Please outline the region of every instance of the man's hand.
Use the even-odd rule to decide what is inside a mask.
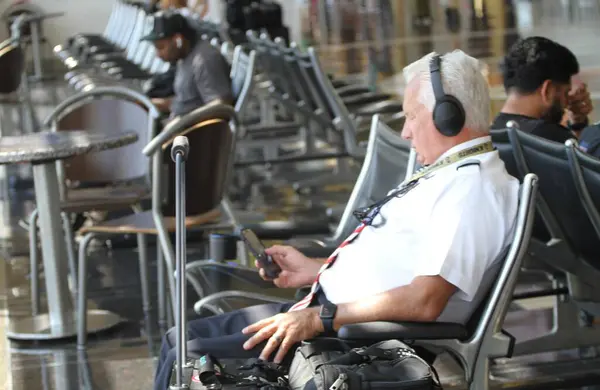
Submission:
[[[159,111],[163,113],[167,113],[171,111],[170,110],[172,99],[170,98],[152,98],[151,101],[156,107]]]
[[[312,284],[315,279],[318,272],[323,263],[315,259],[308,258],[294,248],[289,246],[285,246],[275,245],[265,250],[266,254],[270,255],[283,271],[273,281],[276,286],[282,288],[297,288]],[[264,270],[262,270],[257,262],[255,264],[259,271],[260,276],[266,280],[270,280],[265,274]]]
[[[569,121],[573,124],[577,124],[586,122],[588,116],[593,109],[593,106],[590,94],[585,83],[581,83],[573,90],[569,94],[569,103],[567,108]]]
[[[319,316],[318,308],[308,308],[303,310],[288,312],[271,317],[253,324],[241,331],[245,334],[256,333],[243,345],[244,349],[249,350],[264,341],[268,342],[261,353],[260,358],[266,361],[276,350],[277,352],[273,361],[278,364],[282,362],[287,353],[295,344],[305,340],[313,338],[324,331],[322,321]]]

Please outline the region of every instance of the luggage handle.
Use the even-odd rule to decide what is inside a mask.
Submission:
[[[176,169],[175,188],[176,186],[176,261],[176,302],[177,306],[176,311],[177,314],[175,322],[177,331],[176,336],[176,385],[169,388],[173,390],[183,390],[189,387],[183,383],[183,367],[187,364],[186,349],[187,334],[186,311],[186,287],[185,283],[186,235],[185,216],[186,212],[185,169],[185,165],[189,152],[189,141],[187,137],[183,136],[178,136],[174,139],[171,151],[171,157],[175,163]]]

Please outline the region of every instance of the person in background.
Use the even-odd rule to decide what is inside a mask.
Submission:
[[[160,10],[177,9],[186,9],[193,13],[199,14],[201,19],[204,19],[208,13],[209,9],[209,5],[208,0],[150,0],[150,9],[153,12]]]
[[[518,40],[509,50],[501,67],[507,99],[501,111],[493,121],[491,128],[496,129],[506,128],[507,121],[516,121],[521,130],[554,141],[563,143],[570,138],[577,138],[588,123],[588,116],[593,109],[588,88],[577,76],[579,72],[579,64],[573,53],[565,47],[547,38],[536,36]]]
[[[154,26],[150,34],[141,39],[153,42],[158,56],[164,61],[175,65],[174,96],[170,98],[156,98],[151,100],[162,113],[170,112],[171,118],[187,114],[197,108],[212,103],[220,102],[232,105],[233,101],[229,72],[231,68],[219,51],[208,42],[198,38],[195,30],[191,28],[184,16],[176,12],[168,11],[160,11],[154,15]]]

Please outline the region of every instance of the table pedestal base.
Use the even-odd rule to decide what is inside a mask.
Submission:
[[[8,339],[20,341],[53,340],[58,340],[77,336],[77,324],[76,315],[72,315],[73,320],[66,322],[62,330],[51,329],[50,324],[50,318],[48,314],[43,314],[37,316],[20,319],[15,321],[11,321],[7,334]],[[89,310],[87,313],[87,333],[92,334],[107,330],[114,327],[123,321],[121,317],[114,313],[103,310]]]

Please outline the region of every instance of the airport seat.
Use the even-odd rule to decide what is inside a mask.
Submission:
[[[270,40],[264,33],[260,37],[250,30],[247,34],[250,47],[257,51],[257,60],[265,77],[270,96],[297,114],[300,124],[303,129],[303,143],[305,147],[297,154],[269,159],[267,162],[273,167],[273,176],[283,175],[284,168],[279,165],[314,160],[335,159],[336,165],[331,173],[331,168],[316,172],[308,178],[299,176],[295,178],[286,174],[286,181],[292,181],[298,192],[302,193],[329,185],[341,184],[350,186],[355,180],[359,170],[353,166],[354,160],[358,164],[364,157],[364,146],[359,142],[360,132],[368,129],[365,116],[353,115],[344,105],[344,110],[350,117],[349,122],[339,117],[328,99],[324,88],[330,88],[338,98],[338,104],[344,104],[318,61],[316,54],[312,57],[307,53],[300,51],[293,42],[288,48],[281,39]],[[393,115],[385,115],[385,121],[401,127],[402,118],[400,101],[395,103],[391,102],[366,103],[356,109],[363,109],[368,106],[372,113],[376,113],[373,104],[395,106],[398,111]],[[323,141],[327,148],[316,148],[317,141]]]
[[[229,214],[228,207],[224,205],[229,174],[236,139],[235,114],[233,107],[222,104],[212,104],[197,109],[186,115],[173,120],[155,137],[144,148],[143,153],[152,159],[152,210],[135,214],[80,229],[84,235],[79,247],[78,313],[86,313],[86,294],[87,250],[92,238],[99,236],[117,234],[137,234],[141,239],[138,251],[145,251],[144,237],[148,234],[157,235],[160,243],[159,248],[158,271],[159,321],[164,322],[166,317],[165,287],[169,287],[172,306],[175,310],[174,255],[169,233],[175,231],[174,217],[175,213],[175,166],[169,163],[168,147],[177,135],[187,135],[190,145],[190,154],[186,163],[187,167],[186,207],[187,211],[186,226],[195,229],[223,229],[234,217]],[[140,277],[142,288],[144,312],[148,313],[150,309],[149,280],[147,273],[147,264],[140,264]],[[78,347],[82,347],[87,343],[85,316],[79,315]],[[167,270],[165,282],[163,259]],[[222,213],[227,219],[223,222]]]
[[[97,45],[112,45],[117,49],[125,47],[129,41],[135,19],[134,15],[135,11],[135,7],[122,1],[115,1],[113,8],[104,32],[101,34],[92,34],[80,33],[68,38],[64,44],[58,45],[53,48],[53,53],[65,63],[76,60],[85,50]]]
[[[188,185],[188,195],[187,210],[190,215],[186,220],[186,226],[189,231],[195,230],[199,231],[225,229],[231,229],[238,223],[227,197],[227,192],[238,135],[237,113],[245,109],[253,83],[254,53],[244,54],[239,47],[234,54],[235,65],[232,69],[231,79],[235,105],[232,114],[227,105],[206,106],[171,121],[167,125],[146,149],[155,147],[159,141],[164,143],[169,140],[163,138],[170,134],[193,132],[189,137],[194,158],[186,164],[199,167],[187,170],[192,177],[187,181],[195,185]],[[174,259],[167,234],[173,231],[174,200],[172,196],[167,198],[169,205],[159,209],[162,177],[152,174],[152,210],[112,220],[82,229],[79,233],[86,234],[79,247],[79,262],[85,262],[86,248],[95,236],[122,234],[137,234],[141,269],[146,270],[145,234],[158,235],[160,244],[157,252],[159,265],[164,260],[167,265],[168,275],[173,275]],[[164,267],[158,266],[159,323],[163,325],[166,321],[165,284]],[[187,278],[198,293],[202,295],[202,289],[195,278]],[[143,290],[147,292],[147,276],[141,275]],[[209,121],[197,122],[207,117],[222,119],[213,123]],[[144,310],[148,311],[150,307],[149,299],[144,298]],[[153,157],[154,165],[153,172],[161,171],[154,160],[159,157]],[[169,285],[173,300],[175,292],[169,277]],[[166,215],[158,225],[157,220],[159,215]],[[80,337],[80,345],[85,344],[85,340]],[[233,125],[232,132],[224,131]],[[171,182],[167,188],[174,188]]]
[[[524,264],[526,268],[543,266],[542,270],[551,274],[555,286],[563,286],[567,288],[569,294],[561,293],[553,294],[553,327],[550,332],[528,340],[519,340],[515,346],[515,355],[521,355],[587,347],[600,344],[600,329],[593,324],[593,318],[597,313],[597,304],[600,300],[599,292],[593,287],[598,277],[598,263],[591,253],[594,244],[598,239],[587,211],[578,193],[574,174],[569,164],[568,146],[541,138],[521,131],[514,124],[508,129],[493,131],[493,140],[508,168],[517,172],[510,172],[521,180],[530,172],[539,176],[540,184],[536,203],[537,217],[534,224],[544,224],[544,231],[550,234],[549,241],[532,236],[527,258]],[[541,230],[534,226],[534,233]],[[512,154],[506,153],[510,149]]]
[[[328,257],[332,252],[352,231],[358,223],[353,214],[354,210],[369,205],[380,199],[384,198],[390,190],[394,188],[413,173],[415,155],[411,152],[410,143],[402,138],[381,121],[380,117],[375,116],[372,122],[372,127],[364,163],[346,207],[342,218],[334,234],[329,237],[323,237],[292,240],[288,243],[297,247],[307,255],[312,255],[316,257]],[[229,291],[202,297],[194,306],[194,310],[199,313],[205,308],[215,309],[220,307],[219,302],[225,302],[227,298],[242,296],[246,292],[234,291]],[[221,267],[221,265],[203,261],[189,263],[188,271],[192,272],[208,267],[214,269]],[[280,298],[262,295],[261,300],[268,302],[279,302]],[[250,273],[257,275],[256,269],[251,269]],[[317,252],[321,247],[323,252]],[[222,273],[228,273],[225,268]],[[255,301],[259,296],[254,296]],[[245,227],[254,228],[250,225]]]
[[[515,338],[502,329],[504,319],[510,305],[523,258],[527,250],[532,227],[538,179],[535,174],[527,174],[521,185],[518,211],[514,233],[507,251],[500,256],[500,266],[495,280],[487,294],[482,294],[482,300],[466,325],[451,323],[381,322],[360,323],[342,326],[336,334],[343,340],[370,345],[376,342],[391,339],[399,339],[424,348],[434,353],[443,351],[448,352],[456,359],[463,368],[468,390],[482,390],[489,389],[490,374],[489,370],[491,359],[511,356]]]
[[[0,46],[0,71],[3,76],[0,83],[0,94],[8,94],[17,91],[21,84],[24,67],[24,53],[22,48],[15,42],[11,39],[6,39]]]
[[[58,169],[64,189],[60,207],[62,212],[67,215],[95,211],[109,211],[129,209],[135,212],[142,212],[142,202],[150,198],[150,173],[149,166],[144,170],[142,177],[124,181],[120,180],[91,188],[81,187],[67,187],[66,182],[69,178],[65,175],[64,162],[58,161]],[[59,104],[45,120],[43,126],[53,131],[58,131],[61,120],[70,113],[98,99],[118,99],[141,105],[148,111],[148,129],[146,135],[139,138],[147,141],[154,137],[158,124],[160,113],[147,97],[139,93],[123,87],[103,87],[91,91],[78,93],[71,96]],[[36,209],[29,216],[29,232],[32,302],[32,310],[35,315],[39,308],[39,299],[37,286],[39,282],[38,253],[37,249],[38,243],[37,226],[38,214]],[[66,231],[71,277],[75,278],[74,237],[69,223],[65,223]],[[73,289],[76,295],[77,288],[76,280],[73,280]]]

